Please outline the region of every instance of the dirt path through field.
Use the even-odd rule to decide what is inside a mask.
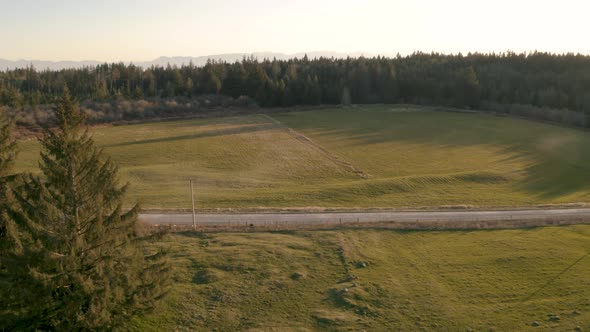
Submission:
[[[279,121],[266,114],[260,114],[276,125],[282,128],[293,137],[302,143],[315,149],[321,153],[333,162],[349,171],[354,173],[360,177],[366,179],[370,177],[370,175],[359,169],[349,162],[340,158],[321,146],[305,135],[291,128]]]

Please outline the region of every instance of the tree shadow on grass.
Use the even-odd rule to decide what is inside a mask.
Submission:
[[[235,128],[224,129],[207,131],[193,134],[185,135],[164,137],[117,143],[103,146],[105,148],[139,145],[156,143],[171,142],[185,140],[191,140],[195,139],[217,137],[231,135],[250,133],[275,129],[277,125],[270,123],[263,124],[258,124],[246,125]]]
[[[514,162],[520,159],[529,161],[529,165],[522,169],[525,178],[514,183],[514,189],[525,192],[542,200],[553,200],[573,193],[587,191],[590,195],[590,134],[578,130],[524,120],[500,118],[483,114],[459,114],[423,112],[419,113],[370,113],[360,112],[346,112],[328,117],[309,113],[310,119],[297,119],[295,129],[304,132],[321,145],[321,141],[337,142],[341,140],[341,150],[351,147],[367,149],[370,145],[388,143],[403,143],[431,145],[441,149],[450,148],[472,147],[478,145],[499,147],[499,154],[506,157],[495,162],[500,164]],[[458,164],[467,162],[464,160],[455,160]],[[309,116],[306,112],[302,117]]]

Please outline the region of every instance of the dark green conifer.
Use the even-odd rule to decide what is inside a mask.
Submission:
[[[47,130],[41,142],[42,148],[40,167],[43,177],[31,176],[24,177],[21,190],[11,190],[9,199],[7,237],[11,246],[2,256],[6,269],[3,274],[4,291],[0,318],[11,324],[7,328],[66,330],[109,330],[120,326],[133,316],[151,310],[156,300],[165,294],[169,268],[161,251],[148,252],[145,239],[136,234],[136,224],[139,209],[138,205],[124,212],[122,202],[127,187],[118,185],[117,167],[94,143],[84,125],[84,115],[67,90],[55,108],[57,128]]]
[[[6,192],[8,189],[7,185],[14,178],[11,174],[12,168],[16,155],[16,143],[12,136],[12,124],[4,114],[0,112],[0,252],[6,248],[6,222],[7,218],[6,209]],[[3,265],[0,258],[0,268],[1,270]]]
[[[8,176],[14,162],[16,155],[16,143],[12,136],[12,124],[4,114],[3,112],[0,112],[0,182]]]

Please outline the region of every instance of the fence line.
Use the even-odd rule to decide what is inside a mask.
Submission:
[[[194,231],[201,232],[262,232],[285,231],[312,230],[347,229],[364,228],[406,230],[460,230],[525,228],[547,226],[558,226],[580,224],[590,224],[590,218],[577,216],[554,216],[542,218],[536,218],[514,219],[510,216],[496,219],[487,218],[483,219],[456,220],[452,221],[439,219],[431,220],[426,219],[422,220],[418,219],[410,221],[388,221],[362,222],[357,218],[350,220],[337,219],[325,221],[286,221],[262,222],[234,221],[226,223],[220,223],[196,224]],[[163,224],[152,226],[159,229],[166,229],[174,232],[179,231],[193,231],[192,225],[186,224]]]

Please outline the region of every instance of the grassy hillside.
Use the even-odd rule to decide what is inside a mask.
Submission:
[[[133,321],[133,329],[140,331],[173,330],[190,330],[305,331],[311,330],[432,331],[537,331],[550,330],[571,331],[578,327],[590,329],[590,225],[569,227],[487,231],[409,232],[369,230],[348,230],[287,233],[213,234],[194,236],[183,234],[170,236],[158,244],[170,250],[172,263],[175,267],[175,285],[169,297],[150,315]],[[541,326],[532,327],[535,321]]]
[[[362,194],[375,200],[380,205],[388,201],[404,205],[429,205],[452,204],[499,205],[530,204],[549,202],[588,201],[590,190],[590,133],[523,120],[495,117],[485,114],[472,114],[408,110],[397,108],[378,107],[365,109],[353,109],[345,111],[327,111],[287,114],[275,118],[303,133],[329,150],[347,160],[372,176],[363,188]],[[342,192],[352,191],[353,184],[344,185]]]
[[[546,124],[480,114],[437,112],[423,108],[395,106],[379,106],[286,113],[272,116],[260,115],[216,119],[194,120],[99,128],[94,131],[96,141],[121,165],[121,179],[131,181],[130,200],[140,200],[145,207],[190,207],[188,179],[196,180],[197,206],[206,208],[225,207],[377,207],[432,206],[462,204],[483,206],[520,205],[590,201],[590,133]],[[34,141],[21,142],[21,153],[18,165],[21,169],[35,171],[39,147]]]

